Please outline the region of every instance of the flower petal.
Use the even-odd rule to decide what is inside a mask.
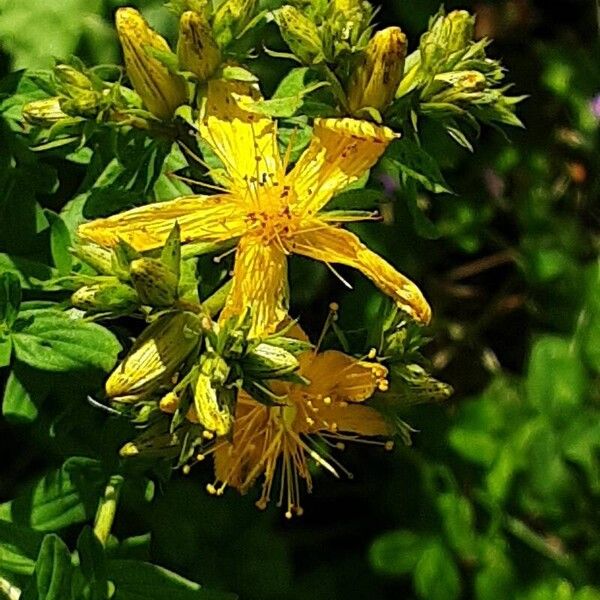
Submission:
[[[363,436],[391,436],[394,430],[376,410],[368,406],[355,404],[339,405],[340,403],[320,408],[318,414],[319,418],[316,424],[326,422],[329,424],[330,428],[340,432],[355,433]]]
[[[302,375],[310,381],[309,386],[294,388],[297,392],[315,399],[314,402],[320,402],[320,399],[328,397],[333,401],[342,401],[361,402],[372,396],[381,381],[387,377],[387,369],[379,363],[363,361],[338,351],[329,350],[318,354],[306,352],[300,358]]]
[[[220,316],[221,322],[234,316],[242,317],[249,312],[251,323],[249,337],[259,337],[274,332],[279,324],[287,317],[288,284],[287,279],[287,259],[283,250],[273,244],[264,244],[259,237],[247,235],[240,240],[237,249],[233,277],[233,285],[224,308]]]
[[[289,250],[326,263],[338,263],[356,268],[369,278],[384,292],[392,298],[400,308],[419,321],[427,324],[431,317],[431,309],[418,287],[381,257],[367,248],[356,235],[348,231],[330,226],[317,218],[305,223],[304,230],[300,230],[288,244]]]
[[[258,195],[255,190],[259,183],[270,183],[283,176],[283,172],[277,142],[276,124],[272,119],[242,109],[243,100],[250,102],[260,96],[257,90],[243,83],[219,80],[211,80],[208,85],[208,93],[203,117],[199,123],[199,133],[203,140],[207,143],[223,164],[230,180],[230,187],[246,197],[248,203],[256,200]]]
[[[95,220],[81,225],[78,230],[78,234],[81,239],[93,242],[103,247],[114,247],[122,239],[136,249],[141,252],[161,247],[165,242],[175,223],[180,225],[182,243],[201,242],[218,243],[238,237],[245,231],[245,222],[238,203],[229,194],[215,196],[191,196],[135,208],[107,218]]]
[[[375,125],[365,121],[347,118],[315,119],[312,141],[287,177],[289,183],[293,185],[298,198],[298,207],[306,214],[315,214],[337,193],[359,178],[376,163],[391,141],[398,137],[391,129]]]

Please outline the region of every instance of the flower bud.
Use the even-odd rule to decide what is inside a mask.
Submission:
[[[267,343],[260,343],[244,357],[242,368],[245,376],[254,379],[265,379],[276,378],[284,376],[294,372],[299,368],[298,360],[291,353],[284,349]]]
[[[420,54],[423,67],[426,71],[435,72],[445,71],[455,65],[445,65],[449,58],[455,53],[466,49],[473,38],[474,30],[474,17],[464,10],[452,11],[447,15],[441,12],[434,19],[430,25],[429,31],[422,36],[420,44]]]
[[[122,402],[135,402],[155,391],[170,378],[200,341],[200,326],[198,316],[188,312],[177,312],[161,316],[148,327],[139,337],[126,357],[109,377],[105,386],[107,395],[112,399]]]
[[[98,273],[108,275],[112,274],[114,262],[114,255],[113,251],[90,241],[79,238],[74,246],[73,252],[76,256],[89,265]]]
[[[469,44],[473,39],[475,26],[475,17],[464,10],[456,10],[449,13],[446,18],[447,26],[449,28],[448,43],[448,52],[451,54],[460,50],[466,49]]]
[[[178,282],[176,275],[159,260],[150,258],[140,258],[130,262],[130,276],[142,304],[159,307],[164,306],[171,306],[176,299]]]
[[[98,113],[100,109],[102,100],[102,95],[97,92],[89,90],[77,90],[76,94],[71,98],[61,99],[60,106],[65,113],[72,116],[79,116],[87,118],[94,118]]]
[[[323,48],[321,39],[317,27],[313,21],[306,16],[298,9],[290,5],[284,5],[273,13],[276,22],[280,29],[282,36],[292,52],[305,64],[312,64],[320,61],[323,55]]]
[[[93,86],[91,80],[86,75],[69,65],[63,64],[59,64],[54,67],[54,75],[59,82],[64,85],[83,90],[92,90]]]
[[[255,14],[258,0],[226,0],[220,4],[213,17],[213,30],[217,41],[221,47],[227,46],[238,35],[239,35],[250,22]]]
[[[477,92],[482,91],[486,88],[487,82],[485,75],[479,71],[471,70],[464,71],[457,71],[446,73],[442,73],[436,76],[435,80],[447,83],[457,90],[464,92]]]
[[[152,50],[165,53],[170,53],[169,46],[164,38],[151,29],[139,12],[132,8],[120,8],[116,14],[116,22],[117,30],[123,51],[127,74],[134,88],[150,112],[160,119],[167,120],[171,118],[176,108],[187,101],[187,90],[185,81],[181,76],[171,73],[163,63],[152,54]]]
[[[212,31],[208,23],[202,16],[195,12],[188,11],[181,14],[179,36],[177,47],[177,51],[180,67],[195,74],[202,81],[208,79],[215,71],[221,62],[220,50],[213,36]]]
[[[362,43],[364,37],[368,35],[369,24],[372,18],[373,10],[369,2],[362,0],[334,0],[330,5],[330,12],[327,22],[337,42],[347,42],[352,50],[356,45]]]
[[[132,310],[138,306],[138,297],[134,290],[130,287],[115,280],[114,282],[110,282],[98,283],[84,286],[75,291],[71,297],[72,304],[79,309],[91,312],[115,312]]]
[[[48,127],[68,117],[61,108],[59,97],[52,97],[46,99],[30,102],[25,105],[22,110],[22,114],[25,121],[30,124],[44,127]]]
[[[405,35],[399,27],[389,27],[381,31],[377,32],[369,42],[364,52],[362,60],[353,73],[350,80],[348,91],[348,100],[350,111],[354,114],[362,108],[371,107],[381,112],[386,109],[393,100],[397,89],[403,75],[407,46],[407,40]]]
[[[233,411],[234,391],[222,387],[229,374],[229,366],[220,356],[215,356],[204,357],[201,364],[200,371],[194,390],[194,405],[198,421],[208,430],[220,436],[228,434],[233,424]]]

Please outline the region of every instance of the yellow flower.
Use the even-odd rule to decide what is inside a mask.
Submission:
[[[135,90],[139,95],[147,109],[158,118],[166,120],[171,118],[176,108],[187,101],[187,90],[185,80],[178,75],[171,73],[163,63],[152,54],[152,50],[164,53],[170,53],[170,49],[166,40],[152,29],[138,11],[132,8],[120,8],[116,14],[116,27],[123,51],[127,74]]]
[[[191,196],[130,210],[118,215],[84,224],[79,229],[79,239],[106,247],[115,246],[121,238],[141,253],[162,247],[176,220],[180,225],[182,244],[201,243],[212,244],[238,240],[232,287],[220,319],[243,315],[250,310],[251,326],[250,335],[257,337],[274,331],[287,314],[287,256],[295,253],[331,264],[343,264],[359,269],[404,310],[418,320],[427,324],[430,318],[430,308],[417,286],[368,248],[352,233],[335,226],[342,218],[323,210],[332,197],[360,177],[375,164],[390,142],[397,137],[390,129],[355,119],[315,119],[312,141],[293,168],[287,170],[288,156],[282,157],[278,150],[276,124],[272,119],[243,110],[239,104],[250,102],[247,86],[215,80],[209,82],[207,104],[200,125],[200,135],[222,162],[226,173],[218,179],[227,186],[226,193],[212,196]]]
[[[243,391],[238,394],[233,438],[217,438],[212,449],[197,457],[200,461],[213,452],[215,461],[215,482],[207,486],[208,492],[220,495],[228,485],[245,494],[258,478],[263,477],[262,492],[256,505],[264,509],[271,498],[272,490],[279,505],[285,505],[287,518],[303,512],[300,503],[300,479],[304,480],[307,490],[312,491],[312,478],[309,465],[311,459],[337,477],[342,473],[349,474],[328,451],[333,448],[342,449],[346,441],[358,441],[363,437],[392,435],[392,431],[377,411],[363,403],[378,389],[386,389],[387,368],[377,363],[359,360],[337,351],[327,351],[320,353],[307,352],[300,356],[300,374],[310,381],[309,385],[279,383],[278,393],[286,395],[285,406],[269,407],[256,401]],[[174,412],[176,405],[164,403],[160,407],[166,412]],[[190,421],[198,422],[193,407],[188,414]],[[387,447],[391,442],[381,444]]]

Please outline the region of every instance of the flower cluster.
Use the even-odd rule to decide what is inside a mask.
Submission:
[[[408,39],[398,26],[374,32],[372,7],[366,1],[296,2],[260,13],[254,0],[224,0],[215,11],[204,0],[178,0],[168,3],[180,21],[175,50],[131,7],[116,12],[116,26],[123,52],[126,76],[109,80],[79,64],[56,66],[50,86],[56,95],[25,105],[23,118],[33,127],[50,129],[49,138],[85,122],[144,130],[148,136],[168,140],[194,159],[203,179],[197,185],[214,193],[185,195],[166,201],[138,205],[122,212],[80,223],[74,251],[85,268],[60,282],[72,290],[71,304],[96,319],[135,315],[147,324],[104,386],[107,405],[145,430],[120,450],[123,457],[151,456],[174,458],[185,471],[212,454],[216,477],[207,490],[220,496],[228,485],[245,492],[262,477],[262,492],[257,504],[264,509],[273,494],[289,516],[301,513],[300,487],[312,488],[312,463],[338,476],[347,472],[331,454],[349,441],[364,438],[388,448],[394,435],[411,430],[397,415],[398,404],[447,398],[451,389],[427,374],[419,350],[422,327],[430,322],[431,309],[417,285],[368,247],[344,224],[380,218],[376,211],[329,209],[332,199],[352,186],[359,187],[405,129],[397,120],[403,106],[437,117],[456,110],[484,120],[511,122],[513,102],[496,86],[504,76],[497,62],[485,58],[485,41],[473,42],[472,18],[464,12],[437,15],[415,54],[408,55]],[[337,276],[336,265],[354,268],[368,278],[394,305],[374,342],[360,355],[339,351],[310,341],[289,309],[288,260],[295,254],[325,263]],[[253,35],[274,23],[294,58],[303,65],[293,77],[296,84],[266,100],[251,69]],[[195,258],[210,253],[235,254],[232,275],[209,298],[200,298]],[[308,108],[307,97],[319,91],[318,99]],[[335,330],[336,306],[328,320]]]

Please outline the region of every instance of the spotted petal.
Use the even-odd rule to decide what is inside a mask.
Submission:
[[[248,235],[241,239],[237,249],[233,277],[233,285],[220,317],[221,321],[235,316],[242,317],[249,313],[251,322],[249,337],[259,337],[274,332],[279,324],[287,317],[288,286],[287,281],[287,259],[282,249],[273,244],[264,244],[260,238]]]
[[[338,263],[356,268],[374,282],[381,290],[392,298],[400,308],[419,321],[429,323],[431,316],[431,309],[418,287],[381,257],[367,248],[356,235],[348,231],[331,226],[318,219],[306,222],[303,230],[296,234],[288,246],[290,251],[327,263]]]
[[[140,252],[159,248],[163,246],[176,221],[180,226],[182,243],[203,242],[218,243],[239,237],[245,230],[245,222],[234,197],[227,195],[216,196],[194,196],[182,197],[175,200],[139,207],[107,218],[95,220],[81,225],[78,230],[78,235],[82,240],[89,241],[106,248],[114,247],[122,239]]]
[[[347,118],[341,119],[315,119],[312,141],[288,176],[288,181],[293,186],[298,197],[298,207],[306,214],[314,214],[324,207],[332,197],[366,173],[379,159],[391,141],[399,136],[390,129],[364,121]]]
[[[244,83],[219,80],[211,80],[208,85],[208,91],[204,114],[199,123],[199,132],[202,139],[220,159],[228,175],[229,187],[250,203],[258,201],[255,189],[259,183],[269,183],[282,176],[281,162],[277,144],[276,123],[269,118],[243,109],[240,98],[249,99],[260,96],[258,91]]]

